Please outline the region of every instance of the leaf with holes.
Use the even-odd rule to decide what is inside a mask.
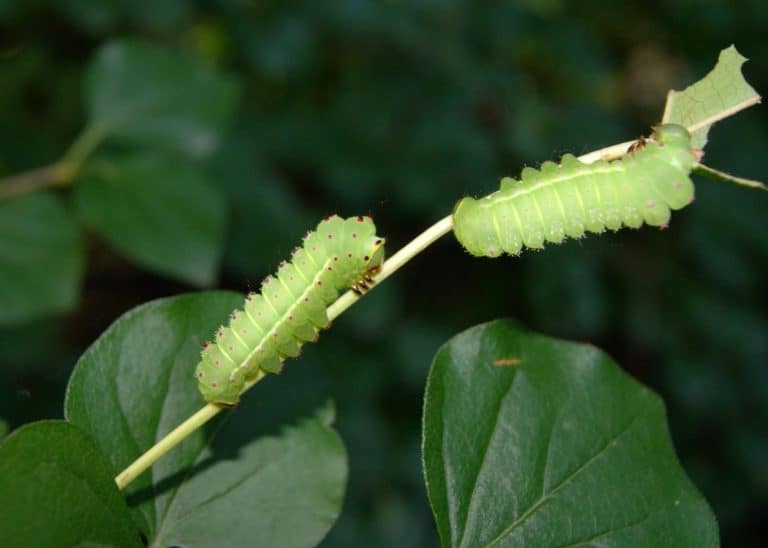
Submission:
[[[509,321],[498,321],[470,328],[441,347],[432,363],[425,397],[423,455],[428,494],[444,546],[562,546],[598,544],[602,546],[716,546],[719,541],[715,519],[707,504],[680,467],[667,430],[664,407],[659,397],[627,376],[608,357],[594,347],[555,340],[523,330]]]

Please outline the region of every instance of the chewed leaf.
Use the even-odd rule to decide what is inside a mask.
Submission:
[[[732,46],[721,51],[717,65],[705,77],[681,91],[670,90],[668,96],[662,123],[675,123],[685,126],[692,133],[692,147],[702,148],[706,145],[709,128],[716,122],[760,102],[761,98],[753,88],[747,83],[742,74],[741,67],[747,60]]]

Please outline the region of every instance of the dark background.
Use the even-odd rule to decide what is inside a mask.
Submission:
[[[245,290],[258,284],[323,215],[372,213],[392,252],[449,211],[459,196],[491,192],[500,177],[567,152],[581,153],[638,136],[660,118],[666,91],[693,83],[713,66],[719,51],[733,42],[750,60],[744,73],[758,92],[768,90],[768,9],[764,1],[717,1],[633,2],[529,0],[523,2],[426,0],[377,2],[364,0],[268,2],[238,0],[149,2],[68,0],[58,2],[0,0],[0,176],[47,164],[59,157],[84,124],[83,73],[92,53],[108,39],[136,37],[185,52],[236,77],[242,86],[235,123],[205,168],[230,201],[230,219],[217,287]],[[423,485],[420,458],[421,398],[431,356],[448,337],[479,322],[511,315],[539,332],[602,346],[631,374],[665,397],[675,445],[684,467],[716,510],[725,546],[758,546],[767,533],[763,508],[768,502],[768,320],[765,277],[768,272],[768,194],[698,179],[696,204],[674,215],[669,230],[620,231],[495,261],[471,259],[449,235],[425,252],[349,311],[280,378],[261,384],[248,397],[265,399],[267,412],[238,420],[262,421],[271,432],[330,397],[336,401],[340,431],[351,455],[350,481],[341,518],[324,543],[328,546],[422,546],[438,544]],[[78,356],[119,314],[147,300],[197,289],[155,275],[131,263],[91,234],[80,303],[70,314],[0,330],[0,416],[13,427],[38,418],[61,417],[66,381]],[[707,163],[740,175],[767,180],[768,110],[758,106],[718,125],[710,135]]]

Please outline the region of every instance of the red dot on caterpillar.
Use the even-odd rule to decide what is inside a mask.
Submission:
[[[207,377],[205,382],[200,381],[200,389],[207,401],[222,405],[234,405],[240,398],[244,382],[248,382],[263,363],[266,371],[272,372],[285,357],[280,352],[280,341],[290,341],[300,332],[303,340],[316,340],[319,331],[329,323],[319,307],[325,308],[338,294],[337,289],[352,282],[359,295],[373,285],[373,269],[382,262],[384,239],[369,232],[369,226],[352,229],[354,221],[366,224],[368,216],[358,216],[347,219],[339,228],[324,225],[319,232],[309,232],[305,238],[307,243],[292,250],[291,267],[298,269],[295,275],[284,260],[279,263],[279,276],[269,276],[262,282],[261,291],[249,292],[246,298],[247,307],[244,311],[258,329],[243,329],[243,309],[231,315],[230,332],[225,332],[213,341],[220,344],[215,353],[206,352],[207,358],[198,365]],[[282,316],[273,314],[272,308],[277,305],[277,300],[287,312]],[[216,378],[217,388],[212,388],[207,378]],[[303,307],[310,309],[311,314],[297,313]],[[260,292],[259,299],[267,300],[262,307],[255,296]],[[251,349],[249,354],[240,348],[241,343]],[[270,288],[273,292],[274,299],[265,298]],[[286,293],[276,287],[284,285],[290,290]],[[235,327],[239,328],[241,335],[236,335]],[[220,376],[222,372],[230,375],[226,378]],[[346,255],[348,262],[340,261]],[[331,221],[337,214],[326,218]],[[230,335],[238,339],[237,345]],[[343,244],[343,249],[334,249]],[[214,360],[221,363],[214,366]]]

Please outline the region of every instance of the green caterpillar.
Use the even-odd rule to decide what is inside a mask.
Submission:
[[[503,252],[516,256],[525,247],[541,249],[545,242],[561,243],[566,237],[579,238],[587,232],[601,233],[606,228],[616,230],[624,226],[637,228],[644,224],[667,227],[671,211],[682,208],[694,200],[694,188],[689,175],[697,161],[688,131],[680,125],[666,124],[655,127],[651,139],[641,139],[632,145],[624,156],[612,161],[601,160],[591,164],[584,164],[570,154],[563,156],[560,165],[546,161],[540,169],[524,168],[519,181],[505,176],[499,190],[481,199],[464,198],[457,203],[453,213],[453,228],[456,238],[473,256],[497,257]]]
[[[247,296],[243,310],[233,312],[228,326],[217,330],[215,341],[204,345],[196,372],[199,388],[206,401],[226,405],[236,405],[246,382],[254,379],[260,371],[279,372],[286,357],[296,357],[304,343],[317,341],[319,329],[329,326],[325,307],[337,298],[340,291],[351,287],[358,295],[369,288],[384,259],[384,239],[376,235],[374,223],[370,217],[355,217],[343,219],[335,215],[322,220],[316,230],[305,235],[303,247],[294,249],[291,262],[282,262],[276,276],[268,276],[261,285],[261,294],[252,293]]]

